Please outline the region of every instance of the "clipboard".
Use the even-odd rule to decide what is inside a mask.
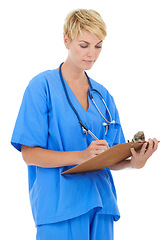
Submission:
[[[132,156],[130,149],[130,148],[134,148],[136,151],[140,150],[142,146],[145,142],[127,142],[129,143],[124,143],[118,144],[114,146],[102,153],[97,156],[78,165],[68,170],[61,173],[62,175],[65,174],[71,174],[87,172],[92,171],[100,170],[108,167],[128,158]]]

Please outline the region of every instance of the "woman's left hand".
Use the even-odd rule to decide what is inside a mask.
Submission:
[[[140,151],[138,152],[135,151],[134,148],[132,148],[130,149],[132,154],[131,163],[131,167],[134,168],[139,169],[145,166],[146,163],[149,157],[157,150],[158,146],[158,141],[155,137],[153,140],[151,139],[148,140],[149,144],[148,149],[147,147],[147,143],[144,143]]]

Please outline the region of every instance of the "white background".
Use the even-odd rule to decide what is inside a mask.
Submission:
[[[11,147],[10,140],[24,91],[29,81],[33,77],[42,71],[57,68],[61,62],[65,60],[67,52],[63,44],[63,22],[67,13],[76,8],[91,8],[100,12],[107,25],[108,35],[104,43],[102,52],[95,66],[87,73],[93,78],[105,86],[114,97],[119,111],[126,139],[131,139],[134,133],[142,129],[145,133],[146,139],[156,137],[160,140],[159,149],[148,162],[143,170],[124,170],[113,173],[118,195],[118,202],[121,213],[121,219],[115,225],[115,240],[147,240],[166,239],[165,225],[166,207],[166,193],[165,189],[166,177],[166,163],[164,146],[166,130],[165,131],[166,115],[165,111],[166,97],[165,84],[166,74],[166,4],[164,0],[125,0],[96,1],[92,0],[76,1],[31,0],[27,1],[23,0],[7,0],[1,3],[0,9],[1,39],[0,37],[1,79],[0,110],[1,110],[0,127],[1,165],[0,172],[0,212],[1,224],[0,239],[34,240],[36,232],[32,217],[29,201],[28,192],[27,169],[19,153]]]

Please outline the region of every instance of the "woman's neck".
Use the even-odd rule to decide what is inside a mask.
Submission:
[[[78,68],[78,67],[71,62],[72,61],[67,58],[65,62],[63,63],[62,68],[62,74],[66,81],[69,82],[73,82],[74,84],[74,82],[79,84],[80,83],[86,83],[88,82],[85,74],[83,70]]]

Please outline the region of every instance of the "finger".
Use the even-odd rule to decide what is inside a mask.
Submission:
[[[158,141],[155,137],[153,140],[154,143],[153,147],[154,151],[156,151],[158,147]]]
[[[137,153],[134,148],[130,148],[130,150],[132,154],[133,157],[135,158],[137,155]]]
[[[148,158],[152,155],[154,151],[153,146],[154,143],[152,139],[148,139],[149,144],[145,154],[145,157]]]
[[[140,154],[143,155],[144,155],[147,149],[145,148],[147,148],[147,144],[149,143],[145,142],[142,146],[141,151],[140,149]]]
[[[149,146],[147,152],[147,156],[149,157],[157,150],[158,146],[158,140],[154,138],[153,140],[150,140]]]
[[[96,148],[96,150],[105,150],[103,151],[107,150],[107,146],[101,145],[97,145]]]
[[[109,147],[109,146],[106,140],[96,140],[95,142],[94,140],[95,144],[99,145],[103,145]]]
[[[148,150],[152,150],[153,146],[154,143],[152,139],[148,139],[148,143],[149,143],[147,151]]]

